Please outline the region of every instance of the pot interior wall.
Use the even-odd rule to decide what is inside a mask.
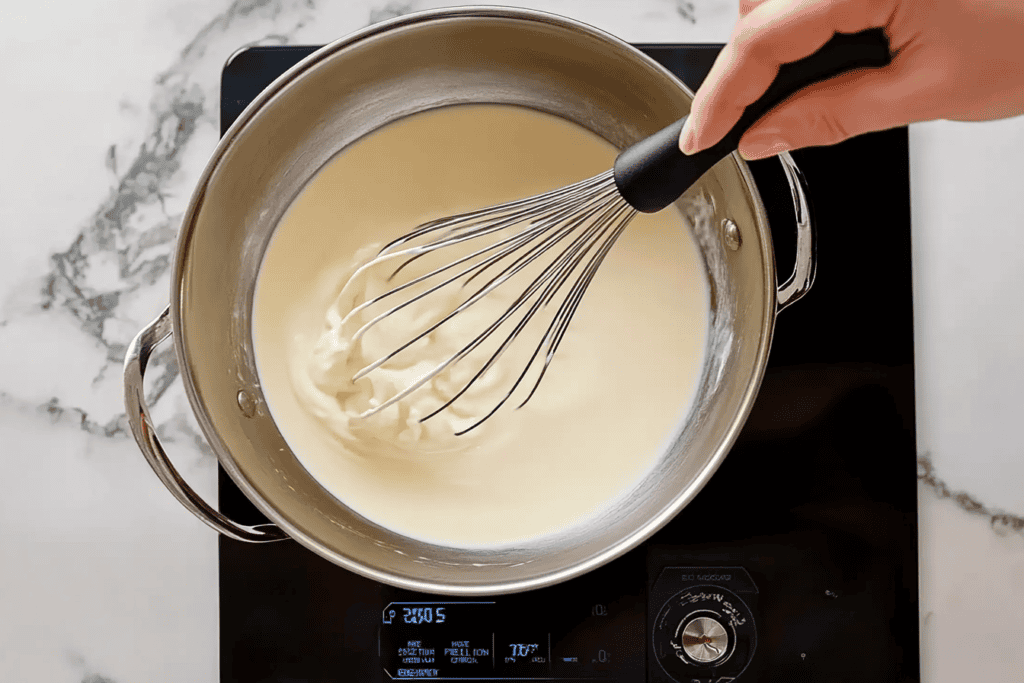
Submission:
[[[361,518],[322,489],[295,459],[266,409],[255,369],[249,326],[254,284],[263,252],[278,220],[308,179],[345,145],[386,123],[419,111],[457,103],[512,103],[559,115],[595,131],[620,148],[649,135],[688,111],[690,96],[683,85],[639,53],[603,36],[549,19],[513,18],[478,12],[416,20],[329,46],[301,64],[257,111],[244,114],[219,147],[208,183],[197,194],[180,236],[173,306],[176,344],[187,389],[201,425],[229,474],[258,507],[298,540],[331,560],[379,580],[443,592],[506,592],[564,578],[635,545],[692,498],[715,469],[736,434],[760,379],[775,307],[772,254],[764,213],[745,168],[734,158],[723,161],[680,201],[689,204],[711,201],[715,215],[711,228],[696,235],[712,278],[712,335],[696,415],[677,436],[656,470],[621,504],[583,527],[521,547],[481,551],[450,549],[411,541]],[[744,246],[734,252],[722,246],[718,226],[725,217],[739,224]],[[256,404],[256,411],[239,408],[240,391]]]

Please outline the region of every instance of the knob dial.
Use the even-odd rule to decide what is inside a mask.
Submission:
[[[705,616],[700,616],[680,624],[680,628],[676,635],[677,642],[680,642],[683,650],[694,661],[703,664],[710,664],[720,659],[728,652],[729,640],[728,632],[723,625],[713,618]]]
[[[738,678],[748,666],[756,649],[756,630],[753,613],[740,596],[722,586],[710,585],[693,585],[675,594],[664,603],[654,619],[651,643],[653,659],[669,680],[681,683]],[[656,672],[651,680],[660,682],[668,680]]]

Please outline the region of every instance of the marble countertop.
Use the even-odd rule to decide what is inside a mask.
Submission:
[[[320,44],[396,14],[456,3],[413,0],[90,0],[14,4],[5,9],[0,78],[5,99],[0,137],[0,509],[0,679],[14,681],[215,683],[218,679],[216,535],[180,507],[148,468],[126,428],[121,391],[121,364],[128,341],[166,305],[174,237],[190,192],[218,138],[218,86],[221,66],[232,52],[246,44]],[[923,680],[933,683],[973,680],[1024,680],[1024,480],[1024,441],[1018,432],[1024,405],[1018,386],[1024,381],[1024,219],[1019,207],[1024,118],[981,124],[938,122],[911,127],[920,511],[920,559]],[[635,42],[725,42],[735,18],[735,0],[521,0],[513,4],[569,15]],[[204,496],[215,498],[216,462],[202,439],[172,365],[149,390],[159,396],[153,415],[184,476]]]

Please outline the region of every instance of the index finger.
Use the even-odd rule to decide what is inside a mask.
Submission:
[[[681,144],[689,154],[711,146],[724,137],[739,119],[746,107],[756,101],[772,83],[782,65],[811,55],[822,47],[837,33],[850,33],[885,25],[892,8],[892,0],[765,0],[738,21],[729,42],[720,53],[706,79],[696,93],[689,118],[681,134]],[[692,148],[685,144],[687,136],[692,136]]]

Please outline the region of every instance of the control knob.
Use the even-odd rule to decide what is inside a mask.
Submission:
[[[727,653],[729,644],[729,636],[724,626],[713,618],[706,616],[700,616],[680,623],[680,627],[672,644],[676,649],[680,648],[693,660],[701,664],[710,664],[720,659]]]
[[[698,584],[683,589],[664,602],[653,622],[651,653],[658,670],[650,679],[659,683],[673,681],[680,683],[729,681],[739,678],[753,657],[756,647],[756,630],[753,613],[741,597],[724,586]]]

